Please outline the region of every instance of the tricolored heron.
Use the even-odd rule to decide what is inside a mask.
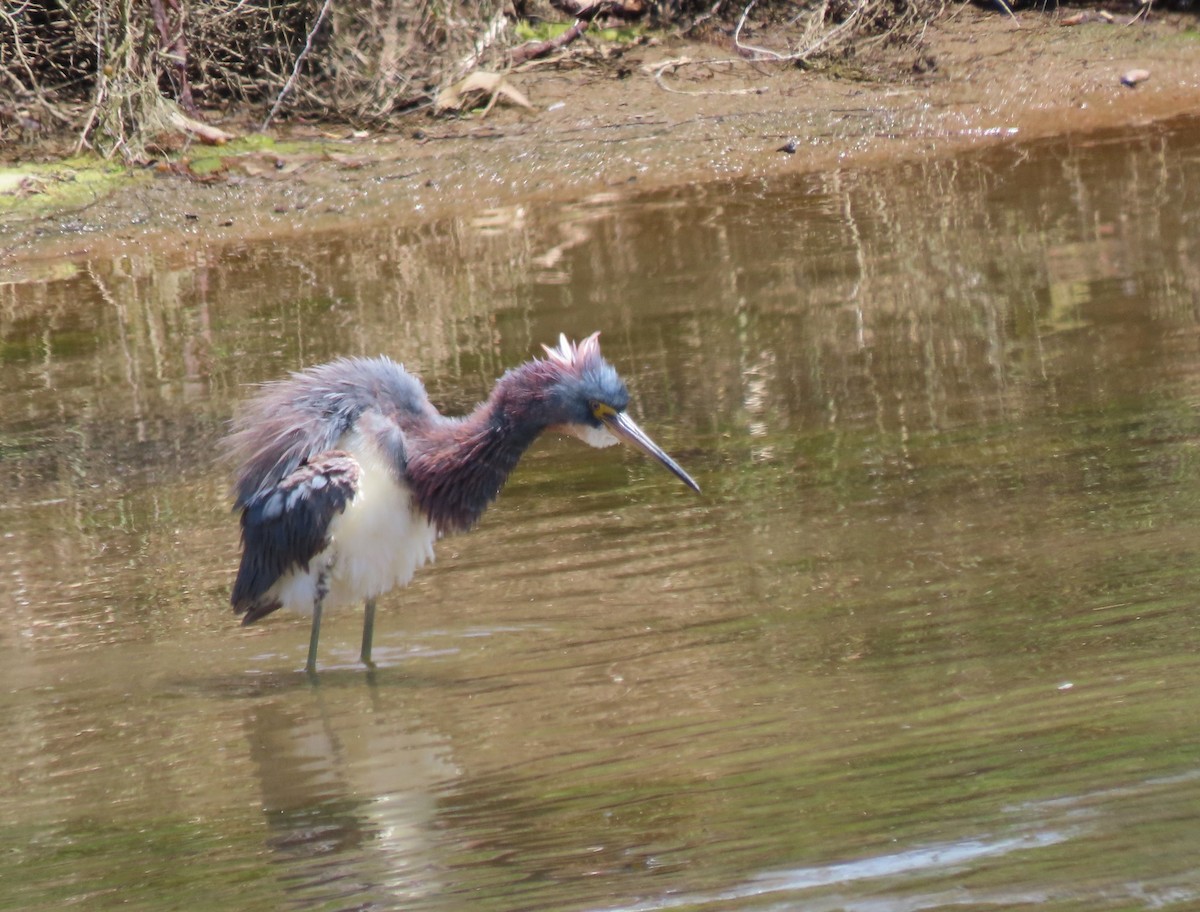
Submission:
[[[501,376],[486,400],[465,417],[444,417],[432,406],[420,381],[387,357],[340,359],[265,385],[236,418],[226,447],[240,466],[235,483],[235,510],[241,510],[242,558],[230,600],[245,626],[283,607],[312,615],[306,671],[315,672],[322,611],[327,606],[365,602],[361,660],[370,666],[376,598],[395,587],[408,585],[416,569],[432,559],[434,541],[443,534],[471,529],[494,499],[526,449],[545,429],[563,430],[598,448],[622,441],[652,456],[698,493],[698,484],[647,436],[626,413],[631,397],[615,369],[601,356],[597,332],[576,345],[561,336],[557,349],[543,346],[549,357],[527,362]]]

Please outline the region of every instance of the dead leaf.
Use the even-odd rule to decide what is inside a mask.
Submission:
[[[488,102],[488,108],[498,100],[508,102],[529,109],[534,108],[525,95],[507,83],[504,75],[484,70],[476,70],[463,79],[439,93],[435,102],[435,111],[442,113],[449,111],[461,111],[475,107],[486,98]]]

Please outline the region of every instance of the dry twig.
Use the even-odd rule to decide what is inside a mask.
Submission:
[[[819,52],[837,44],[839,40],[851,33],[851,28],[862,15],[871,0],[857,0],[847,17],[832,28],[821,31],[828,3],[824,3],[811,15],[806,35],[821,34],[811,38],[798,50],[782,53],[763,47],[745,44],[739,39],[748,15],[759,0],[749,0],[742,12],[735,28],[733,38],[735,47],[750,60],[772,60],[782,62],[792,62],[808,60]]]
[[[686,57],[680,57],[664,61],[642,68],[650,72],[659,88],[673,94],[705,96],[718,95],[736,96],[741,95],[761,94],[767,91],[767,87],[752,87],[739,89],[717,90],[704,90],[688,91],[672,88],[663,81],[663,77],[667,70],[673,71],[685,66],[707,65],[711,66],[749,63],[743,58],[696,60]]]
[[[309,31],[306,37],[305,45],[296,58],[292,71],[260,127],[260,132],[265,130],[278,111],[285,97],[289,93],[297,78],[303,61],[312,49],[314,37],[320,28],[329,12],[333,0],[325,0],[313,26]]]

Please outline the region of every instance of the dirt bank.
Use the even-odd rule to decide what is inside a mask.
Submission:
[[[456,120],[414,118],[409,135],[378,137],[294,127],[276,134],[281,143],[226,156],[209,175],[152,170],[111,190],[74,200],[64,209],[11,209],[0,217],[0,264],[153,243],[215,243],[324,228],[372,217],[416,221],[519,204],[551,204],[588,196],[726,178],[766,176],[840,167],[868,167],[916,156],[944,156],[984,144],[1142,124],[1200,112],[1200,34],[1195,17],[1157,16],[1125,26],[1132,13],[1065,26],[1073,11],[1023,12],[1018,20],[964,5],[927,29],[919,47],[864,50],[851,63],[814,70],[751,64],[709,45],[654,43],[622,49],[603,62],[544,64],[510,76],[535,109],[497,105],[487,116]],[[75,180],[68,170],[42,179],[44,184]],[[1121,78],[1135,69],[1142,71],[1129,86]]]

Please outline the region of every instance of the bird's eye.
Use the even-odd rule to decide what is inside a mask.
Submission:
[[[590,400],[589,406],[593,416],[598,420],[603,420],[616,414],[616,410],[611,406],[603,402],[596,400]]]

